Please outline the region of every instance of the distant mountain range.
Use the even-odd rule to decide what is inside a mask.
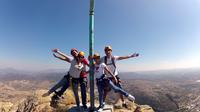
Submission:
[[[180,78],[195,79],[200,80],[200,69],[178,69],[174,70],[162,70],[154,71],[136,72],[122,72],[118,75],[123,79],[145,79],[150,80],[169,79],[173,80],[174,79]],[[51,69],[40,71],[31,71],[19,70],[12,68],[3,68],[5,69],[0,69],[0,80],[11,80],[30,79],[34,79],[41,80],[45,79],[52,80],[57,80],[66,74],[68,72],[64,69]]]
[[[0,80],[6,81],[11,80],[57,80],[59,79],[67,73],[68,72],[64,72],[64,70],[60,69],[51,69],[37,72],[35,71],[31,71],[19,70],[11,68],[8,68],[4,69],[0,69]]]
[[[129,93],[133,94],[136,98],[136,102],[140,104],[147,104],[154,108],[157,112],[195,112],[200,111],[199,102],[200,104],[200,82],[199,84],[200,76],[200,69],[179,69],[177,70],[167,70],[157,71],[135,72],[128,72],[120,73],[120,78],[121,76],[123,86]],[[12,93],[12,89],[18,90],[18,94],[23,90],[26,94],[26,90],[32,89],[43,88],[48,88],[58,80],[59,80],[68,72],[64,70],[55,69],[51,69],[38,72],[18,70],[11,68],[7,68],[5,69],[0,69],[0,81],[0,85],[6,85],[2,87],[6,92],[0,91],[0,97],[5,97],[8,90]],[[13,95],[13,99],[14,97],[16,95]],[[112,98],[112,96],[109,97]]]

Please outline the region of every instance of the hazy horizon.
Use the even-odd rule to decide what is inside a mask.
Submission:
[[[39,69],[21,69],[10,67],[0,67],[0,73],[2,70],[5,71],[11,70],[15,71],[30,72],[52,72],[50,71],[55,72],[68,72],[69,68],[63,69],[65,68],[55,68],[41,69],[37,70]],[[200,71],[200,67],[195,67],[193,68],[180,68],[164,69],[158,69],[146,70],[130,71],[118,71],[121,73],[141,73],[156,72],[154,73],[159,72],[165,72],[170,71],[168,72],[175,71],[184,71],[182,72],[187,71],[196,71],[196,70]]]

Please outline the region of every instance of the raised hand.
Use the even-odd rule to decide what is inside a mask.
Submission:
[[[139,55],[139,53],[135,53],[130,56],[132,57],[138,57]]]
[[[56,48],[51,50],[53,51],[52,52],[56,53],[60,50]]]
[[[114,83],[118,83],[118,81],[116,77],[114,75]]]

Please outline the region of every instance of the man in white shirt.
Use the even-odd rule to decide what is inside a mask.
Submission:
[[[125,96],[126,97],[131,101],[133,102],[135,101],[135,97],[130,94],[121,88],[114,84],[115,83],[117,83],[117,80],[115,76],[114,75],[103,62],[101,64],[100,55],[97,53],[95,53],[93,57],[94,61],[95,61],[94,68],[94,75],[96,79],[97,85],[99,96],[99,104],[100,104],[98,108],[98,112],[99,111],[103,110],[105,103],[104,105],[103,98],[104,92],[106,87],[109,87],[116,92],[120,94]],[[108,75],[112,77],[113,81],[112,81],[107,77]],[[106,71],[109,74],[105,74]]]
[[[116,65],[116,61],[127,59],[135,57],[138,57],[139,55],[140,54],[136,53],[126,56],[113,56],[112,53],[112,47],[110,46],[106,46],[104,50],[106,55],[107,56],[105,56],[101,58],[101,62],[105,63],[107,65],[108,69],[112,70],[111,71],[115,76],[118,80],[118,83],[116,85],[121,88],[122,88],[121,83],[121,81],[118,75],[118,71]],[[123,97],[124,96],[120,94],[120,97],[122,101],[122,106],[127,108],[127,106]],[[104,103],[107,95],[107,93],[112,89],[108,88],[105,90],[104,97]],[[107,72],[106,74],[108,74]]]

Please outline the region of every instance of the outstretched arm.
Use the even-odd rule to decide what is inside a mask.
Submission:
[[[56,49],[51,50],[55,53],[59,54],[61,56],[58,56],[54,54],[55,55],[53,56],[57,58],[68,62],[71,63],[72,57],[69,56],[61,52],[57,49]]]
[[[106,65],[104,69],[113,77],[115,82],[117,83],[117,79],[114,75],[107,67]]]
[[[121,56],[117,57],[117,60],[130,59],[128,58],[138,57],[140,55],[137,53],[132,54],[127,56]]]
[[[64,61],[66,61],[66,58],[59,56],[57,56],[54,52],[53,55],[54,57]]]

